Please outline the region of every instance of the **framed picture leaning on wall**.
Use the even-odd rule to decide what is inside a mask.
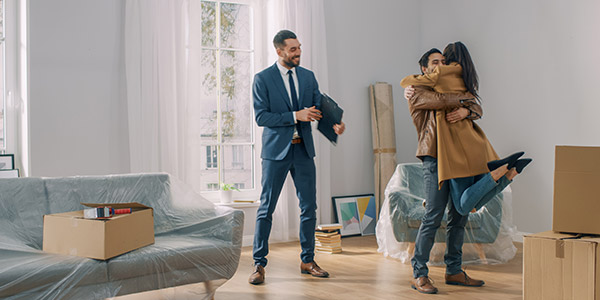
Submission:
[[[340,230],[341,236],[358,235],[370,235],[375,233],[376,216],[375,199],[374,194],[365,194],[361,195],[341,196],[332,197],[333,204],[336,217],[336,222],[342,224],[342,229]]]
[[[0,170],[7,170],[14,169],[14,155],[12,154],[0,154]]]

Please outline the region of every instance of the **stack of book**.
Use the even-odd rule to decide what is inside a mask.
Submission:
[[[341,236],[338,230],[342,228],[341,224],[325,224],[318,226],[315,232],[315,251],[323,253],[342,253],[341,240]]]

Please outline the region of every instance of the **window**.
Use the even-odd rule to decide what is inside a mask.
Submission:
[[[252,7],[248,4],[217,1],[201,1],[202,11],[202,26],[201,81],[202,91],[199,105],[204,108],[199,119],[199,143],[206,146],[207,167],[201,171],[200,181],[209,184],[199,185],[207,190],[212,190],[212,182],[237,183],[243,188],[253,189],[255,184],[254,164],[255,146],[253,112],[251,88],[254,70],[253,25]]]
[[[6,152],[6,124],[6,101],[5,97],[6,93],[5,88],[5,59],[4,55],[5,51],[5,30],[4,26],[5,14],[4,0],[0,0],[0,153]]]
[[[234,186],[239,189],[240,189],[240,190],[245,188],[245,187],[244,183],[234,183]]]
[[[219,190],[219,184],[217,183],[208,183],[207,186],[207,190],[214,191]]]

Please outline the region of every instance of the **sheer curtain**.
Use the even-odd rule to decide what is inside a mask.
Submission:
[[[194,180],[196,168],[199,169],[199,164],[190,154],[197,150],[188,137],[193,131],[194,117],[198,115],[199,107],[195,107],[189,99],[197,98],[200,88],[199,69],[193,67],[199,65],[201,40],[201,10],[200,1],[178,0],[163,1],[159,0],[127,0],[125,10],[125,56],[131,172],[167,172],[186,182]]]
[[[130,145],[131,172],[167,172],[188,183],[198,179],[200,164],[191,154],[200,152],[188,137],[195,129],[194,117],[200,115],[201,107],[195,106],[191,100],[197,98],[201,93],[199,62],[201,53],[201,1],[185,0],[127,0],[125,12],[125,56]],[[278,59],[271,40],[276,32],[282,29],[289,29],[297,34],[303,50],[301,65],[314,71],[322,91],[328,91],[323,0],[254,0],[260,17],[255,20],[255,68],[257,72],[274,63]],[[300,212],[294,186],[288,177],[274,215],[272,241],[298,240]],[[320,222],[331,222],[330,168],[329,163],[330,143],[314,130],[316,148],[318,216]]]

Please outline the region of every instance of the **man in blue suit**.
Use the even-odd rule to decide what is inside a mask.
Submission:
[[[310,122],[321,119],[320,107],[321,96],[316,79],[312,71],[299,66],[301,52],[300,45],[295,34],[287,30],[282,30],[275,35],[273,42],[279,57],[276,63],[255,75],[253,87],[253,97],[256,121],[259,126],[264,127],[262,138],[262,190],[260,198],[261,202],[257,212],[253,251],[254,270],[249,279],[250,284],[260,284],[264,282],[268,250],[268,241],[272,224],[272,215],[288,172],[292,175],[299,199],[301,212],[300,218],[301,272],[317,277],[329,277],[328,273],[319,267],[314,260],[314,235],[316,223],[316,170],[314,162],[315,152]],[[337,134],[342,134],[346,126],[342,123],[334,125],[334,129]]]

